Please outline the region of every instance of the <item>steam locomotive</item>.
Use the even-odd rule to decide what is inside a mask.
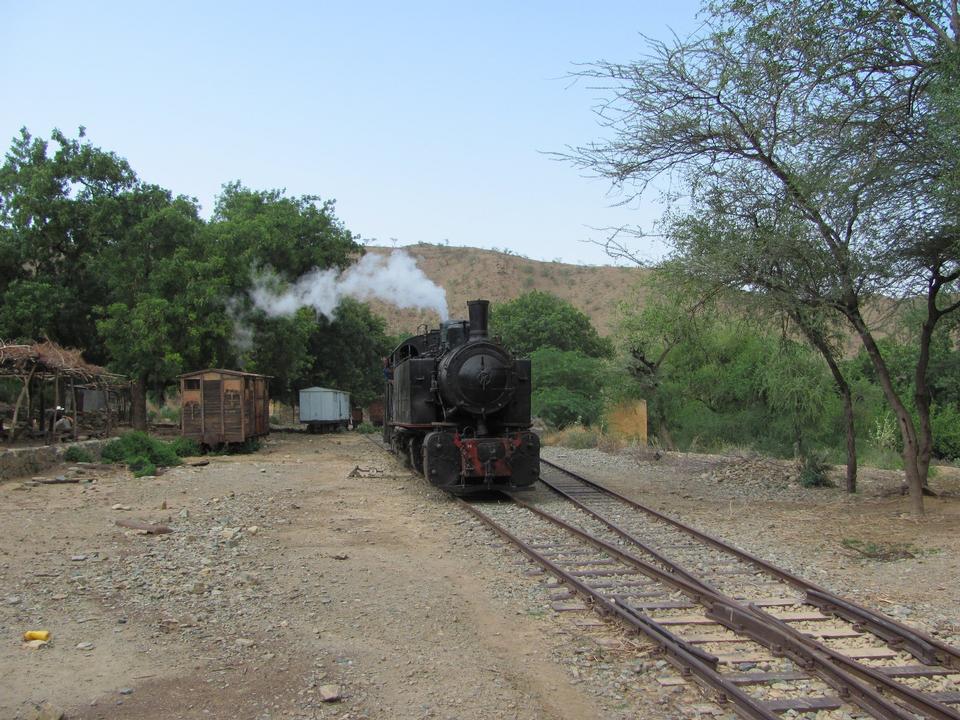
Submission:
[[[408,458],[411,465],[434,485],[458,495],[486,489],[516,489],[532,486],[539,476],[539,437],[530,431],[531,369],[530,359],[515,359],[501,344],[488,336],[489,302],[485,300],[468,301],[469,320],[444,321],[440,327],[403,340],[385,361],[384,373],[386,378],[384,440],[397,453]]]

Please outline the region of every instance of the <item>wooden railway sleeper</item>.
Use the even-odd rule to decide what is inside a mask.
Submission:
[[[938,720],[960,720],[960,716],[950,708],[899,683],[891,682],[889,678],[809,638],[776,617],[752,605],[746,607],[720,600],[707,609],[706,616],[731,629],[736,628],[743,634],[771,650],[776,645],[783,654],[805,669],[815,673],[838,691],[845,687],[852,702],[884,717],[909,719],[914,717],[913,713],[895,705],[882,696],[882,691],[889,692],[908,704],[926,717]]]
[[[914,715],[890,702],[871,686],[864,683],[846,669],[831,661],[829,648],[791,629],[788,634],[777,628],[786,624],[756,607],[753,616],[747,607],[697,580],[690,581],[685,576],[690,574],[678,567],[679,573],[671,572],[650,563],[547,512],[534,507],[515,497],[513,501],[537,515],[616,557],[635,566],[639,571],[675,587],[706,607],[708,617],[768,648],[775,637],[790,657],[835,688],[849,685],[853,702],[869,712],[879,713],[879,717],[900,720],[914,720]],[[947,707],[877,673],[879,682],[887,689],[937,720],[960,720],[960,716]],[[857,667],[864,667],[851,660]]]
[[[927,716],[941,720],[960,720],[960,713],[931,697],[900,683],[892,682],[889,675],[846,656],[841,652],[821,644],[796,630],[788,624],[754,605],[749,605],[748,610],[769,626],[776,627],[783,633],[795,639],[797,643],[807,644],[811,650],[825,654],[833,664],[864,680],[880,690],[885,690],[896,696]]]
[[[960,669],[960,661],[956,656],[942,651],[917,632],[904,632],[903,626],[830,594],[809,588],[806,592],[807,601],[823,611],[843,618],[853,623],[854,628],[863,631],[867,631],[884,639],[891,647],[903,649],[927,665],[942,665]]]
[[[459,497],[459,503],[495,531],[568,585],[584,599],[592,603],[595,609],[605,615],[609,614],[617,617],[636,632],[645,634],[661,648],[670,662],[681,671],[686,667],[707,687],[727,697],[743,716],[755,720],[780,720],[779,715],[765,707],[755,699],[728,680],[711,665],[701,660],[702,652],[678,639],[653,621],[639,623],[634,614],[627,611],[624,607],[604,598],[578,579],[564,572],[561,568],[539,553],[503,527]]]
[[[739,549],[711,535],[690,526],[567,469],[541,458],[542,463],[577,480],[601,493],[662,521],[695,538],[743,560],[806,593],[814,605],[829,604],[838,608],[834,613],[850,621],[859,622],[866,628],[884,628],[890,635],[902,638],[905,642],[904,649],[922,662],[960,668],[960,650],[945,643],[923,632],[847,600],[843,600],[827,590],[790,572],[777,567],[753,554]],[[541,476],[541,482],[555,489],[552,483]]]

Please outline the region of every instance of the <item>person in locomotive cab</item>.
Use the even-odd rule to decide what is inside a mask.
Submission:
[[[382,360],[383,369],[383,373],[385,381],[390,382],[393,380],[393,369],[390,363],[390,357],[383,357]]]

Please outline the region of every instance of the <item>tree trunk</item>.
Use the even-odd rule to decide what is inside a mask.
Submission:
[[[856,438],[855,434],[853,401],[849,386],[844,381],[843,386],[839,388],[842,396],[844,407],[844,419],[846,435],[847,470],[846,475],[845,488],[848,493],[856,493],[857,471]]]
[[[13,443],[17,436],[16,430],[17,430],[18,417],[22,400],[26,397],[27,401],[27,419],[29,425],[30,405],[30,399],[29,386],[32,380],[35,369],[35,365],[31,370],[27,378],[23,380],[23,387],[18,396],[14,409],[9,437],[9,441]]]
[[[131,400],[130,417],[131,427],[135,430],[147,431],[146,398],[146,379],[142,377],[138,377],[131,385]]]
[[[828,365],[838,392],[843,400],[846,441],[846,475],[845,488],[848,493],[856,492],[857,470],[856,441],[853,402],[851,390],[836,360],[833,349],[825,336],[815,328],[807,324],[799,311],[795,310],[790,313],[794,320],[801,329],[808,340],[820,353]]]
[[[915,392],[914,397],[919,421],[918,444],[918,469],[923,487],[928,485],[929,466],[932,456],[932,428],[930,420],[931,394],[927,378],[927,372],[929,365],[931,341],[936,324],[942,315],[936,304],[936,298],[941,286],[939,280],[934,280],[929,287],[927,297],[927,317],[921,327],[918,359],[915,371]]]
[[[75,381],[75,379],[71,377],[71,390],[73,406],[73,440],[78,441],[78,399]]]
[[[879,380],[885,396],[897,418],[903,444],[902,458],[911,501],[911,509],[914,516],[918,518],[924,516],[923,491],[923,483],[918,464],[919,447],[916,430],[909,412],[894,389],[886,363],[870,331],[857,307],[844,307],[844,312],[859,334]]]

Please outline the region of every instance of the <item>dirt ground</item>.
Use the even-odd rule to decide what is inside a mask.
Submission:
[[[647,647],[583,612],[553,610],[557,592],[448,498],[413,476],[361,435],[273,435],[257,454],[211,458],[208,466],[175,468],[156,478],[132,479],[126,471],[52,469],[47,475],[73,474],[85,483],[33,486],[27,478],[0,483],[0,718],[35,718],[38,706],[68,718],[553,718],[700,717],[697,691],[663,680],[671,671]],[[740,460],[671,456],[658,459],[551,448],[548,453],[628,492],[858,599],[951,638],[957,631],[960,565],[960,481],[943,471],[934,483],[952,494],[928,502],[929,518],[921,524],[909,518],[906,499],[883,495],[896,485],[895,475],[866,478],[863,492],[850,499],[838,491],[759,485],[754,473],[728,473]],[[116,526],[118,519],[166,523],[174,532],[154,536]],[[905,546],[910,556],[889,562],[862,554],[893,544]],[[51,643],[37,649],[22,646],[24,630],[50,630]]]

